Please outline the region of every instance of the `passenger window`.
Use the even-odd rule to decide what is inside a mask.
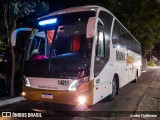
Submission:
[[[95,52],[96,52],[95,56],[94,71],[94,76],[96,77],[102,70],[105,66],[109,59],[110,53],[110,39],[111,27],[113,19],[113,16],[107,12],[105,11],[100,11],[98,16],[100,20],[97,25],[98,34],[97,35],[97,43]]]
[[[99,13],[99,17],[101,21],[100,24],[98,24],[99,30],[103,31],[104,35],[105,43],[105,62],[107,63],[109,59],[110,53],[110,39],[111,27],[113,19],[113,16],[107,12],[105,11],[100,11]],[[99,25],[101,24],[102,22],[102,25]]]
[[[99,57],[104,57],[105,55],[105,50],[104,43],[105,45],[104,40],[105,42],[104,37],[104,33],[99,31],[98,33],[97,44],[96,56]]]
[[[120,26],[119,22],[115,21],[113,31],[112,38],[113,48],[117,48],[121,46],[121,35],[120,37],[121,33],[120,30]]]

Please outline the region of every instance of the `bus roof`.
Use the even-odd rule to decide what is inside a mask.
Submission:
[[[103,7],[94,5],[90,5],[88,6],[84,6],[72,7],[60,10],[50,13],[47,15],[43,16],[39,18],[37,19],[39,19],[52,16],[59,14],[62,14],[75,12],[88,11],[97,11],[99,7],[100,8],[104,8]]]

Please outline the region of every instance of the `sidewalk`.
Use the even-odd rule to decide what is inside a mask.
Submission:
[[[141,102],[140,103],[138,108],[137,111],[160,111],[160,71],[159,74],[156,74],[147,90],[146,91],[144,96]]]
[[[150,86],[147,88],[142,100],[141,101],[139,104],[137,109],[136,112],[145,111],[147,112],[148,111],[152,112],[153,110],[153,112],[158,111],[159,113],[160,109],[160,71],[158,71],[152,80]],[[155,69],[155,67],[149,67],[149,69]],[[158,118],[152,118],[152,120],[158,120]],[[150,118],[143,118],[143,120],[147,120]],[[134,118],[130,119],[133,120],[137,120]],[[159,68],[158,66],[157,68]],[[141,119],[140,117],[139,119]]]
[[[26,99],[20,96],[17,97],[8,97],[0,98],[0,106],[2,106],[10,104],[24,100]]]

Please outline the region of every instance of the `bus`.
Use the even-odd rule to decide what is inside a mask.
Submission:
[[[136,39],[121,23],[110,11],[100,6],[94,6],[84,6],[68,8],[51,13],[37,19],[35,28],[20,28],[12,32],[12,45],[15,46],[16,37],[18,37],[17,33],[21,31],[31,31],[30,39],[29,39],[25,55],[23,70],[24,77],[23,84],[23,89],[22,96],[29,100],[48,102],[61,104],[76,105],[83,105],[90,106],[95,104],[108,96],[112,101],[118,93],[118,89],[131,82],[137,82],[138,77],[141,75],[141,48],[140,44]]]

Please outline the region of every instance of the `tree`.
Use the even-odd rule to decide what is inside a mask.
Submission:
[[[119,10],[121,10],[119,15],[117,15],[118,17],[125,25],[137,39],[140,43],[141,43],[143,56],[146,57],[147,54],[151,54],[150,53],[158,42],[160,42],[160,36],[159,32],[160,28],[160,23],[158,22],[160,19],[160,10],[159,8],[160,4],[156,1],[158,0],[140,0],[142,1],[136,0],[124,0],[120,0]]]
[[[33,1],[27,0],[1,0],[2,6],[2,13],[4,24],[6,28],[7,39],[8,43],[10,41],[11,43],[10,37],[13,30],[16,29],[16,25],[17,19],[26,15],[28,15],[34,13],[37,15],[39,15],[47,11],[49,8],[48,4],[45,3],[38,0],[31,0]],[[12,55],[12,66],[11,83],[11,96],[14,96],[14,84],[15,68],[15,56],[14,47],[13,47],[10,42],[10,46]]]
[[[6,30],[3,22],[1,22],[0,25],[0,51],[3,51],[7,49],[8,45],[7,46],[7,41],[5,41],[5,30]]]

